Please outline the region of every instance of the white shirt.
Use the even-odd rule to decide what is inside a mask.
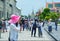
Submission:
[[[18,32],[20,29],[19,25],[17,28],[15,25],[16,24],[10,24],[10,29],[9,36],[10,34],[10,39],[17,40],[18,38]]]

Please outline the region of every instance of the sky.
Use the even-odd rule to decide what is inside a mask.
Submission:
[[[21,14],[23,15],[27,15],[32,14],[30,13],[34,10],[35,13],[40,9],[45,7],[46,6],[46,0],[15,0],[17,1],[16,5],[20,10],[21,8]],[[60,0],[53,0],[55,2],[60,2]],[[52,0],[48,0],[47,1],[48,2],[52,2]]]

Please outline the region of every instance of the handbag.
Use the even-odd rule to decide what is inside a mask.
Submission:
[[[8,41],[10,41],[10,37],[9,36]]]

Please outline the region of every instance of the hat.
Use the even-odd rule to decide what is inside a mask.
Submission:
[[[17,23],[20,18],[20,16],[15,15],[11,15],[11,19],[7,22],[12,23]]]
[[[51,20],[53,19],[48,19]]]

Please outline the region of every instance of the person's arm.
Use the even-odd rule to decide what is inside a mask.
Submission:
[[[15,26],[15,30],[20,31],[20,28],[16,27]]]
[[[11,28],[17,31],[21,30],[20,29],[20,27],[16,27],[13,23],[11,26]]]

